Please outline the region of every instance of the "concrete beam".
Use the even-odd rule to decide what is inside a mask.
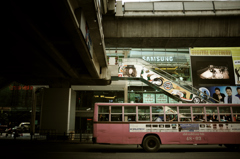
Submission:
[[[210,17],[178,17],[138,18],[134,17],[124,18],[115,18],[104,16],[103,26],[104,28],[105,42],[107,47],[163,47],[170,47],[213,46],[219,47],[224,46],[238,46],[240,45],[236,42],[240,40],[240,34],[239,30],[240,22],[240,16],[232,16]]]
[[[97,58],[100,66],[103,67],[107,67],[107,62],[105,50],[104,46],[104,37],[102,29],[102,20],[100,14],[100,6],[97,2],[99,1],[85,0],[77,0],[79,5],[83,10],[85,17],[89,27],[90,33],[91,38],[93,43],[93,48]]]

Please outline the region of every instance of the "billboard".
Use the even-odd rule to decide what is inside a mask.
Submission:
[[[234,71],[235,83],[236,85],[240,85],[240,49],[236,49],[232,51],[232,55],[233,63]]]
[[[143,103],[155,103],[155,94],[151,94],[145,93],[143,95]]]
[[[122,63],[122,64],[119,68],[119,77],[125,77],[142,78],[151,83],[155,85],[161,89],[173,95],[177,96],[182,100],[187,102],[191,102],[198,103],[202,100],[195,95],[178,85],[172,81],[168,80],[160,75],[150,70],[142,65],[127,65]],[[146,96],[146,100],[145,102],[147,103],[152,102],[151,100],[147,99],[148,96]],[[157,102],[161,102],[159,98],[157,98]],[[164,100],[166,99],[161,99]]]
[[[240,51],[240,48],[190,48],[191,63],[192,69],[192,77],[193,85],[194,87],[210,85],[235,85],[233,62],[232,54],[237,51]]]
[[[211,86],[207,87],[200,87],[199,90],[201,90],[203,92],[208,92],[205,94],[207,94],[221,103],[229,103],[228,98],[228,96],[232,96],[231,99],[231,103],[234,104],[240,104],[240,86]]]

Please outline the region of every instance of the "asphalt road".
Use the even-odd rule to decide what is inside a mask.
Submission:
[[[240,152],[227,149],[223,146],[213,145],[162,145],[158,152],[152,153],[145,152],[140,146],[138,149],[136,145],[113,145],[91,144],[85,144],[76,142],[72,143],[66,142],[54,142],[30,141],[16,140],[18,141],[10,140],[0,140],[0,159],[16,159],[20,158],[23,159],[29,158],[34,159],[136,159],[187,159],[236,159],[240,158]]]

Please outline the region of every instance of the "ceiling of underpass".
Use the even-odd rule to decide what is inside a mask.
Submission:
[[[48,85],[51,87],[69,87],[73,84],[78,85],[82,85],[109,84],[109,80],[100,79],[95,77],[91,71],[91,67],[86,64],[92,58],[83,58],[89,56],[89,52],[83,36],[76,25],[66,0],[33,1],[27,1],[9,0],[5,6],[6,11],[4,15],[4,25],[6,29],[4,30],[6,37],[4,40],[4,48],[2,52],[2,59],[0,67],[0,81],[1,87],[3,87],[14,81],[28,85]],[[94,6],[93,1],[84,1],[90,6]],[[93,12],[96,17],[95,9],[87,11]]]
[[[111,80],[102,79],[98,78],[97,70],[92,71],[96,64],[100,64],[100,68],[106,64],[106,56],[102,50],[103,48],[98,26],[94,0],[75,0],[79,8],[83,8],[90,30],[93,41],[95,44],[95,58],[100,61],[93,62],[90,66],[91,58],[85,40],[77,25],[68,4],[69,1],[63,0],[33,1],[8,0],[6,5],[4,6],[5,10],[3,23],[4,29],[3,31],[5,35],[2,51],[2,59],[0,67],[0,88],[14,81],[28,85],[48,85],[51,87],[69,87],[72,85],[107,85],[111,83]],[[110,47],[151,48],[177,48],[200,47],[230,47],[239,46],[240,36],[239,27],[240,23],[239,16],[230,17],[226,16],[220,17],[197,18],[193,17],[181,19],[177,17],[165,18],[121,18],[115,16],[114,9],[102,16],[101,22],[103,26],[105,46]],[[185,26],[185,22],[191,26],[192,30]],[[198,27],[198,31],[193,29]],[[190,30],[188,34],[185,33]]]

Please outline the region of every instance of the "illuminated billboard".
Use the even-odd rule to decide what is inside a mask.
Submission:
[[[234,71],[235,83],[236,85],[240,85],[240,48],[238,49],[233,50],[232,54],[233,62]]]
[[[121,63],[123,64],[119,67],[119,77],[124,77],[141,78],[149,82],[150,83],[155,85],[161,89],[173,95],[178,97],[182,100],[188,102],[192,102],[197,103],[201,102],[201,99],[196,96],[189,91],[183,88],[177,84],[173,81],[171,81],[147,68],[142,65],[131,65],[125,64]],[[145,94],[143,98],[145,100],[142,102],[147,103],[155,103],[155,98],[154,96],[154,100],[152,96],[153,95]],[[161,102],[160,101],[157,97],[157,102]]]
[[[198,86],[215,85],[234,85],[235,83],[234,72],[233,63],[233,59],[232,54],[238,50],[240,52],[240,48],[190,48],[191,63],[192,69],[192,77],[193,85],[194,87]]]

